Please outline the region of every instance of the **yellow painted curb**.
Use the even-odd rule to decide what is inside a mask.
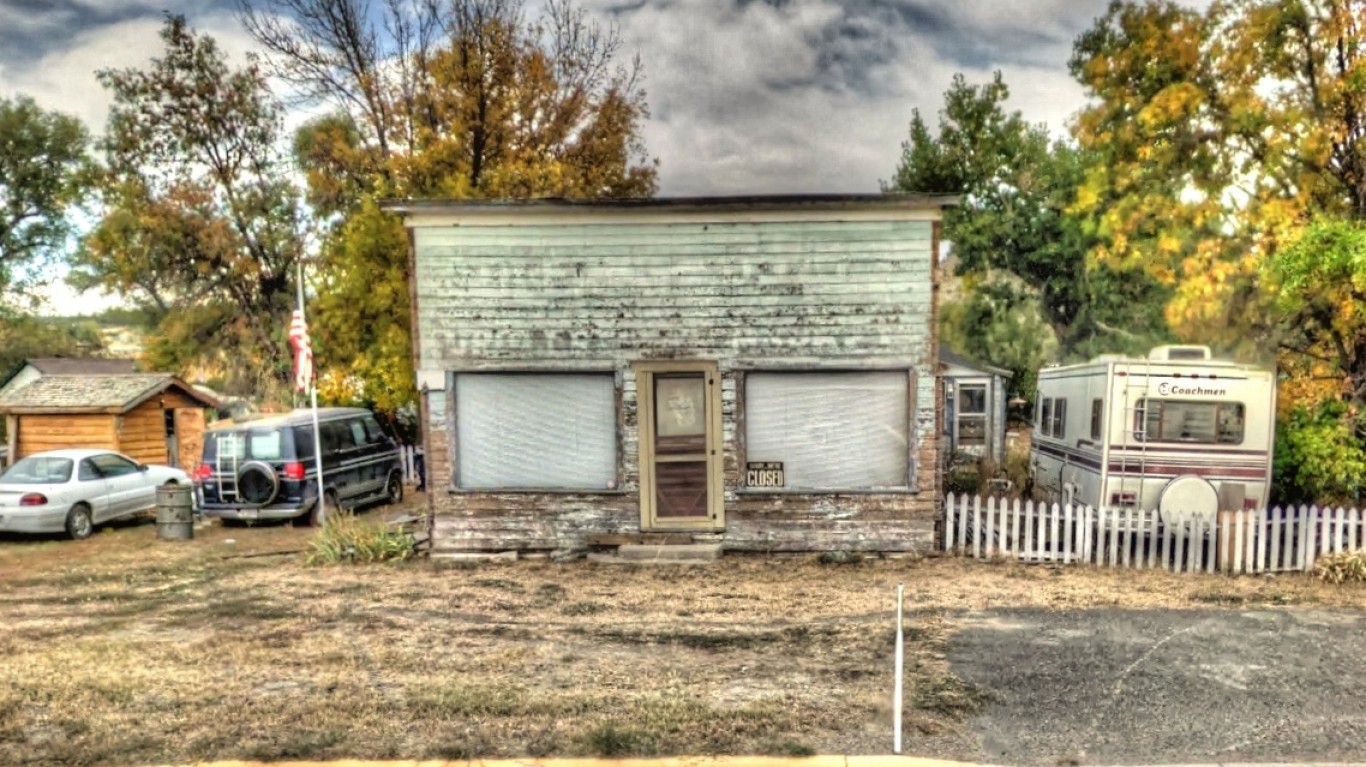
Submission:
[[[277,762],[231,761],[203,762],[178,767],[978,767],[974,763],[929,759],[910,756],[880,755],[846,756],[838,755],[818,755],[807,757],[741,756],[646,758],[614,759],[575,758],[480,759],[460,760],[386,760],[289,761]],[[177,767],[168,765],[158,767]]]

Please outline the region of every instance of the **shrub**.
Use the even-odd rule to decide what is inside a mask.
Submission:
[[[594,728],[580,737],[582,748],[589,753],[605,758],[647,755],[651,755],[653,750],[638,731],[630,728],[624,728],[608,723]]]
[[[1316,562],[1315,573],[1320,580],[1338,585],[1347,582],[1366,582],[1366,550],[1351,550],[1320,557]]]
[[[415,540],[411,534],[388,525],[380,521],[365,520],[347,512],[330,515],[325,525],[312,539],[305,563],[311,565],[338,564],[344,563],[357,564],[407,560],[414,554]]]
[[[946,473],[944,481],[944,491],[958,495],[980,495],[983,487],[982,475],[976,467],[953,469]]]
[[[1007,478],[1011,481],[1013,490],[1017,494],[1023,495],[1030,485],[1031,477],[1030,454],[1026,451],[1013,451],[1007,454],[1005,473]]]
[[[780,741],[774,741],[767,743],[763,749],[764,753],[777,756],[798,757],[808,757],[816,755],[816,749],[802,742],[792,739],[787,739]]]

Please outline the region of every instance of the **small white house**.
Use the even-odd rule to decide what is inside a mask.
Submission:
[[[411,231],[415,364],[423,403],[433,551],[559,550],[583,547],[592,536],[678,534],[740,551],[913,550],[931,545],[939,512],[934,264],[942,208],[955,198],[887,195],[823,196],[577,201],[416,201],[391,203]]]
[[[1011,371],[972,360],[956,353],[942,345],[939,349],[940,374],[943,384],[943,422],[945,455],[951,458],[954,453],[965,453],[989,459],[999,465],[1005,462],[1006,386],[1012,375]]]

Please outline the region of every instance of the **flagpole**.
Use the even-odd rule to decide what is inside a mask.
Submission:
[[[317,485],[317,499],[318,509],[316,517],[320,526],[326,527],[327,522],[327,510],[324,502],[325,494],[321,443],[317,401],[317,377],[310,363],[309,387],[312,414]],[[306,328],[306,321],[303,282],[303,263],[301,258],[297,263],[297,290],[298,310]]]

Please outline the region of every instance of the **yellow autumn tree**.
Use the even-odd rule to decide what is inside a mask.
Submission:
[[[1075,136],[1082,145],[1105,156],[1084,182],[1077,208],[1100,238],[1092,259],[1115,267],[1146,271],[1175,289],[1166,314],[1174,331],[1183,338],[1262,353],[1267,360],[1277,336],[1264,267],[1280,247],[1296,238],[1314,213],[1366,217],[1366,74],[1361,25],[1366,13],[1364,0],[1222,0],[1202,12],[1164,1],[1116,2],[1076,44],[1070,68],[1092,100],[1075,121]]]

